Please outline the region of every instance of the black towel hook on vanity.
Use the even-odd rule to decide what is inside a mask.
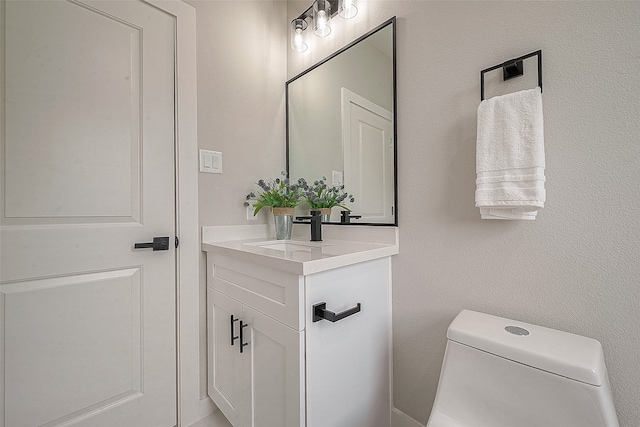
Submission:
[[[523,60],[538,55],[538,85],[542,93],[542,49],[523,56],[509,60],[497,65],[488,68],[481,71],[481,101],[484,101],[484,74],[502,67],[503,70],[503,80],[507,80],[524,74],[523,67]]]

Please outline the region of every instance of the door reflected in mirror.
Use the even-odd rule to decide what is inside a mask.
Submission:
[[[344,185],[344,191],[353,195],[355,202],[343,202],[359,218],[351,220],[351,224],[397,225],[396,117],[395,70],[395,17],[339,51],[290,80],[286,85],[287,107],[287,170],[292,181],[302,177],[311,182],[326,177],[326,185]],[[342,207],[335,207],[331,213],[331,222],[340,223]],[[297,214],[308,214],[309,206],[303,202],[298,208]]]

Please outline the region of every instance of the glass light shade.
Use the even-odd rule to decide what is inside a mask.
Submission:
[[[291,23],[291,48],[295,51],[301,53],[307,50],[308,46],[303,40],[303,33],[307,26],[307,22],[303,19],[294,19]]]
[[[324,37],[330,35],[331,29],[328,24],[331,18],[331,3],[327,0],[316,0],[313,5],[313,33],[320,37]]]
[[[339,14],[342,18],[349,19],[354,17],[357,15],[358,11],[356,4],[356,0],[339,0],[338,7]]]

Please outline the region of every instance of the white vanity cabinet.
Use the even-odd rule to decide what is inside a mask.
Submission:
[[[225,255],[208,252],[207,308],[208,346],[208,394],[229,420],[234,427],[251,426],[304,426],[304,395],[299,393],[304,384],[304,341],[299,312],[302,285],[298,276],[243,262]]]
[[[209,333],[209,376],[208,393],[234,426],[290,426],[304,425],[302,406],[304,402],[299,390],[303,380],[303,332],[295,330],[209,287],[207,291],[209,325],[213,328]],[[234,345],[231,345],[232,329]]]
[[[306,261],[287,260],[272,267],[269,258],[285,259],[287,253],[283,251],[267,251],[265,257],[213,245],[206,245],[207,259],[208,393],[211,398],[235,427],[390,427],[391,319],[391,256],[359,257],[357,261],[334,267]],[[319,316],[332,318],[335,313],[334,323]],[[323,303],[325,311],[315,307]]]

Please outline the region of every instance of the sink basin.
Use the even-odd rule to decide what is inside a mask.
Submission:
[[[320,249],[328,245],[321,242],[288,241],[268,241],[264,242],[251,243],[250,245],[268,249],[286,252],[298,252],[302,251],[306,252],[310,252],[315,249]]]
[[[281,251],[289,252],[300,251],[305,251],[309,252],[315,247],[309,246],[289,243],[278,243],[276,244],[258,245],[263,248],[276,250]]]

